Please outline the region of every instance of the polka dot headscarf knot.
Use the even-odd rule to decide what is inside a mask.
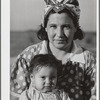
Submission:
[[[43,18],[42,23],[43,28],[44,27],[44,23],[45,19],[49,13],[53,10],[56,12],[59,12],[63,10],[64,9],[65,9],[69,10],[72,14],[72,15],[77,17],[78,20],[80,16],[80,11],[79,4],[77,0],[44,0],[46,4],[46,5]]]

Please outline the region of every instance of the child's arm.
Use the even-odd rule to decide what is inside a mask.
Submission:
[[[64,90],[63,93],[62,97],[63,99],[61,100],[71,100],[68,95]]]

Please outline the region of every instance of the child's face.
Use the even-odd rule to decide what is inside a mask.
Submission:
[[[35,75],[34,74],[32,78],[31,76],[31,80],[33,83],[35,88],[40,91],[43,92],[50,92],[56,87],[57,77],[57,69],[50,67],[43,67],[38,71],[37,71]]]

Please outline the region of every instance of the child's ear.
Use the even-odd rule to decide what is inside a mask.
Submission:
[[[31,82],[34,82],[34,75],[32,73],[30,76]]]
[[[33,78],[35,78],[33,74],[30,75],[31,84],[34,88],[35,86],[35,79]]]

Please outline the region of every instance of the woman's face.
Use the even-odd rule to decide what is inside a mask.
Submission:
[[[58,49],[64,50],[69,48],[69,50],[74,36],[74,34],[76,31],[76,29],[73,23],[73,21],[67,13],[63,13],[59,14],[57,13],[53,13],[55,14],[52,14],[49,16],[47,25],[46,30],[50,44],[54,47]]]

